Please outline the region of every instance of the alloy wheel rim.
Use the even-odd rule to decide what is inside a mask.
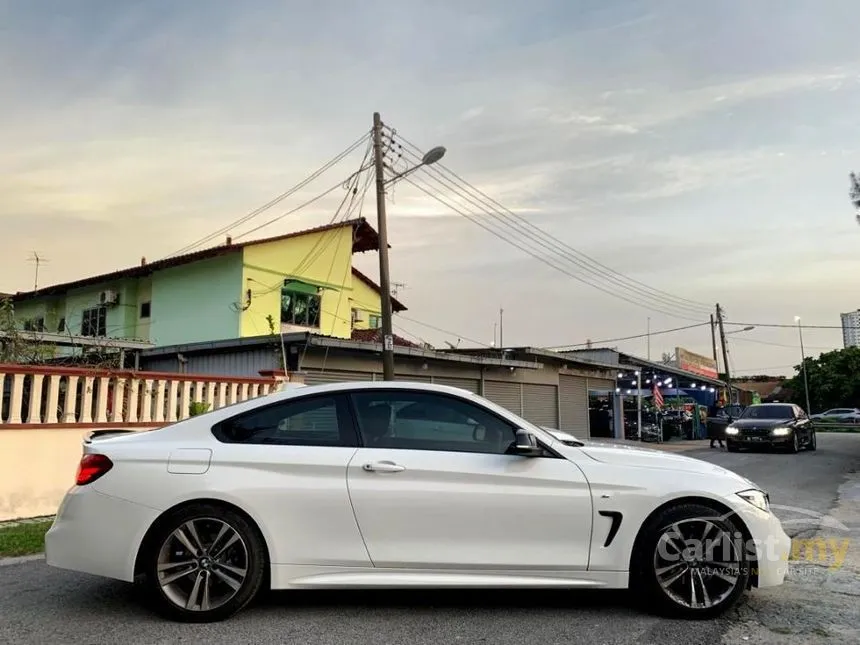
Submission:
[[[675,603],[689,609],[707,609],[719,605],[735,591],[741,582],[742,549],[736,541],[739,536],[726,529],[715,519],[698,518],[676,522],[662,530],[655,547],[652,566],[661,589]]]
[[[199,612],[217,609],[233,599],[243,586],[247,577],[250,559],[247,546],[238,531],[228,523],[219,519],[206,517],[189,520],[174,530],[163,542],[157,557],[157,579],[163,593],[176,606],[186,610]]]

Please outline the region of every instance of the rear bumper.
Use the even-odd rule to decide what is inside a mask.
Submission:
[[[59,509],[55,521],[45,536],[45,552],[47,564],[54,567],[130,582],[134,580],[134,567],[138,549],[145,533],[159,514],[157,510],[105,495],[91,488],[73,487],[66,495]]]

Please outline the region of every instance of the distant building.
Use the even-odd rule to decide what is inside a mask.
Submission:
[[[845,348],[852,347],[856,347],[860,346],[860,309],[855,311],[841,314],[843,338],[843,344]]]

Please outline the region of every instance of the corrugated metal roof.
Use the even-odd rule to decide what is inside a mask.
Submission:
[[[379,239],[376,231],[363,217],[281,235],[246,242],[225,244],[182,255],[167,258],[150,263],[142,263],[141,265],[74,281],[44,287],[34,291],[15,293],[12,300],[19,301],[35,297],[62,294],[70,290],[120,279],[146,276],[156,271],[239,252],[245,247],[274,242],[349,226],[353,227],[354,233],[353,253],[379,250]]]

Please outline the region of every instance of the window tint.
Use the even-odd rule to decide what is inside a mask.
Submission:
[[[794,414],[794,409],[792,405],[770,404],[765,404],[761,405],[757,405],[747,408],[741,418],[748,419],[757,419],[780,420],[793,418]]]
[[[225,420],[213,427],[213,433],[219,440],[229,443],[264,444],[303,446],[355,446],[355,437],[350,423],[344,423],[344,410],[342,401],[334,397],[322,396],[303,399],[296,399],[272,405]]]
[[[358,417],[359,426],[365,446],[379,448],[468,452],[504,454],[515,441],[515,428],[495,415],[472,403],[453,397],[432,393],[414,392],[398,390],[389,392],[377,391],[356,393],[352,395]]]

